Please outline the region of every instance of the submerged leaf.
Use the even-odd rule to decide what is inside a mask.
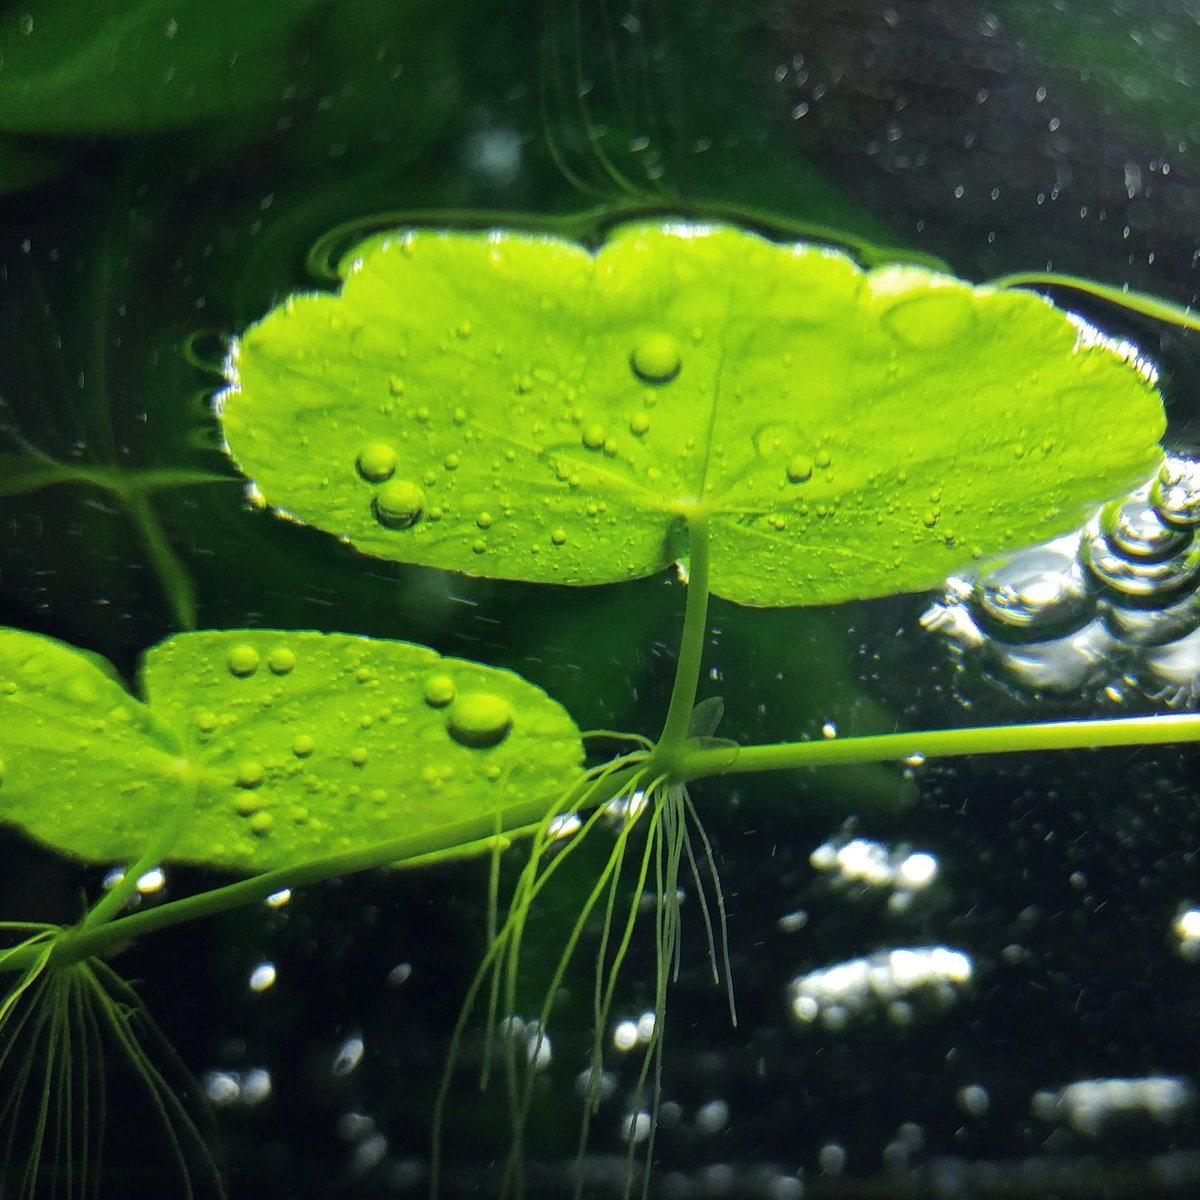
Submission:
[[[140,678],[144,705],[89,657],[50,639],[12,629],[0,631],[0,818],[63,851],[94,862],[131,860],[186,805],[192,808],[166,858],[253,871],[283,867],[409,835],[416,837],[493,813],[500,828],[506,809],[560,792],[581,776],[582,748],[578,731],[565,712],[538,689],[513,673],[439,655],[423,646],[338,634],[249,630],[179,634],[147,652]]]
[[[416,232],[377,238],[362,246],[339,295],[296,295],[248,330],[232,352],[221,414],[231,455],[277,510],[347,539],[368,555],[499,578],[590,585],[647,576],[687,552],[686,520],[709,518],[712,591],[747,605],[813,604],[927,588],[972,556],[1039,539],[1077,523],[1087,507],[1144,479],[1159,461],[1163,414],[1150,367],[1036,295],[979,288],[913,266],[862,270],[843,254],[811,244],[779,245],[725,226],[625,226],[597,253],[558,239],[523,234]]]

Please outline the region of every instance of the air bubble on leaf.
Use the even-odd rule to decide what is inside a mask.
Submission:
[[[249,817],[248,826],[256,836],[265,836],[272,829],[274,821],[271,813],[264,811],[258,811]]]
[[[602,425],[593,423],[585,427],[582,433],[582,443],[586,449],[601,450],[605,442],[605,435]]]
[[[644,336],[634,347],[630,356],[631,369],[645,382],[660,384],[669,382],[677,376],[681,367],[681,357],[679,343],[668,334],[657,333]]]
[[[887,266],[868,272],[867,286],[881,309],[880,323],[895,339],[911,349],[922,350],[941,348],[963,336],[970,330],[976,319],[975,308],[971,291],[955,281],[934,282],[926,270],[906,266]]]
[[[424,513],[426,501],[425,493],[418,485],[406,480],[393,480],[384,484],[375,494],[372,501],[372,510],[378,522],[389,529],[408,529],[417,523]]]
[[[643,435],[649,430],[650,424],[650,419],[648,415],[642,411],[633,415],[629,422],[629,426],[630,432],[637,436]]]
[[[260,659],[259,653],[253,646],[246,644],[239,644],[229,650],[227,658],[227,665],[230,672],[235,676],[242,678],[248,677],[254,674],[258,667]]]
[[[554,545],[560,546],[566,543],[567,537],[566,531],[561,528],[555,528],[551,533],[551,540]]]
[[[349,757],[352,764],[357,767],[361,767],[365,765],[369,756],[367,748],[360,746],[356,746],[351,749]]]
[[[292,753],[299,758],[305,758],[311,755],[315,749],[315,741],[310,735],[304,734],[299,734],[293,739],[292,746]]]
[[[277,647],[270,652],[267,661],[268,668],[274,675],[287,675],[296,667],[296,654],[288,647]]]
[[[491,513],[485,510],[477,514],[476,519],[476,525],[481,529],[485,530],[491,527],[494,519]]]
[[[477,692],[459,696],[448,712],[448,730],[452,738],[463,746],[479,749],[495,746],[505,739],[511,729],[513,717],[511,708],[505,700],[491,693]]]
[[[456,691],[453,679],[445,674],[436,674],[427,678],[424,689],[424,700],[430,707],[441,708],[450,704],[455,699]]]
[[[262,764],[250,759],[239,766],[235,781],[238,786],[245,789],[254,789],[261,785],[265,778],[265,771]]]
[[[376,442],[364,446],[357,455],[356,466],[359,474],[366,482],[379,483],[387,480],[394,474],[397,463],[397,457],[392,447],[386,443]]]
[[[807,456],[801,455],[796,455],[788,460],[786,471],[789,482],[794,483],[801,483],[810,479],[813,472],[813,460]]]

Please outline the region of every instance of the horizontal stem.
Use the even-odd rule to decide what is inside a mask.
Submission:
[[[683,753],[675,765],[683,781],[715,775],[904,760],[914,756],[925,758],[1056,750],[1138,746],[1200,741],[1200,714],[1170,714],[1146,716],[964,728],[741,747],[730,764],[730,749],[698,749]]]
[[[85,924],[65,934],[55,947],[54,961],[61,965],[104,953],[144,935],[189,920],[212,915],[262,900],[278,891],[380,867],[406,867],[426,865],[489,849],[498,837],[513,838],[533,833],[549,808],[544,798],[513,806],[500,814],[492,813],[416,835],[409,835],[360,849],[264,873],[231,884],[96,925]],[[586,774],[555,802],[565,810],[574,806],[586,794],[588,804],[600,804],[618,795],[645,770],[643,762],[613,771],[598,782]],[[26,957],[16,953],[3,963],[2,970],[24,969]]]

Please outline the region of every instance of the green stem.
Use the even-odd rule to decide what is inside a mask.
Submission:
[[[689,547],[688,577],[685,614],[675,678],[668,711],[654,758],[671,772],[673,762],[683,751],[689,724],[697,693],[707,625],[707,610],[709,594],[709,542],[707,516],[694,514],[688,517]]]
[[[1171,714],[912,732],[811,742],[771,744],[738,748],[732,764],[729,748],[684,750],[675,760],[675,769],[683,781],[716,775],[904,760],[916,755],[926,758],[1020,752],[1138,746],[1200,741],[1200,714]]]
[[[134,939],[173,925],[260,901],[278,891],[384,866],[403,867],[427,865],[495,847],[497,814],[489,813],[464,822],[416,835],[408,835],[362,849],[260,874],[213,890],[99,924],[89,921],[65,934],[55,946],[54,961],[61,966],[111,951]],[[631,782],[645,773],[645,763],[640,761],[610,773],[599,781],[586,775],[555,802],[566,810],[574,806],[586,792],[588,804],[601,804],[622,792]],[[545,817],[546,804],[543,798],[516,806],[502,813],[506,839],[533,833]],[[0,970],[22,970],[29,956],[17,951],[2,963]]]

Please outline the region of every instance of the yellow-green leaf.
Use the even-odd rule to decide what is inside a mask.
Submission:
[[[129,694],[104,663],[53,640],[15,630],[0,630],[0,818],[62,851],[90,861],[131,861],[185,804],[191,810],[166,858],[249,871],[276,869],[494,815],[502,828],[505,810],[543,798],[548,802],[581,777],[582,747],[577,729],[562,708],[514,673],[442,656],[420,645],[339,634],[245,630],[178,634],[148,651],[139,677],[144,703]]]
[[[1163,414],[1151,367],[1036,295],[978,287],[910,265],[862,270],[844,254],[810,244],[780,245],[729,227],[642,224],[623,227],[595,254],[574,243],[526,234],[416,231],[363,244],[339,294],[293,296],[247,332],[232,351],[221,417],[232,457],[278,511],[344,538],[369,555],[501,578],[574,584],[604,583],[650,575],[686,553],[686,518],[704,513],[710,525],[713,592],[744,604],[822,603],[927,588],[976,555],[1043,538],[1077,523],[1088,507],[1145,479],[1159,461]]]

